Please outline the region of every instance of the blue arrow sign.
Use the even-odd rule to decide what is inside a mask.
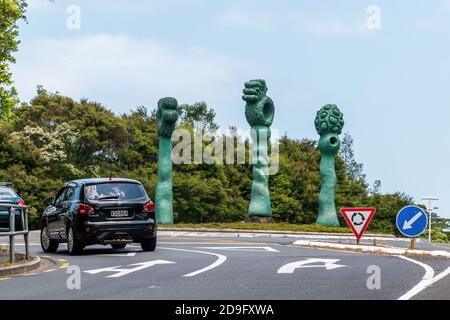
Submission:
[[[415,206],[407,206],[399,211],[396,219],[396,223],[397,227],[402,234],[408,237],[417,237],[424,232],[427,227],[428,223],[428,219],[427,215],[423,209],[419,207]]]

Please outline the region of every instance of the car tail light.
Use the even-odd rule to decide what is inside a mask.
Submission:
[[[144,204],[143,213],[150,213],[154,212],[154,203],[151,201],[148,202]]]
[[[24,200],[22,199],[20,199],[17,205],[20,206],[25,206],[26,204]]]
[[[95,213],[95,209],[91,206],[86,204],[80,203],[77,205],[77,209],[78,213],[83,214],[91,214]]]

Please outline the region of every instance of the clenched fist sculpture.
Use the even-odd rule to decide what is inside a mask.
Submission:
[[[158,172],[158,179],[155,198],[155,206],[157,222],[161,224],[173,224],[173,197],[172,174],[172,143],[171,139],[178,117],[178,110],[177,112],[178,103],[175,98],[168,97],[168,98],[159,99],[157,113],[157,128],[159,136]]]
[[[321,153],[320,172],[320,178],[321,186],[319,198],[319,214],[316,223],[325,226],[339,226],[335,205],[335,190],[336,184],[335,161],[336,155],[340,148],[340,143],[339,135],[342,131],[344,124],[343,114],[336,105],[326,105],[318,111],[315,121],[316,130],[320,136],[318,147]]]
[[[245,110],[245,115],[247,120],[251,127],[251,132],[253,143],[252,157],[253,159],[253,179],[249,209],[248,211],[250,218],[255,217],[272,218],[272,210],[268,184],[269,176],[268,145],[271,134],[270,127],[274,118],[274,104],[271,98],[266,95],[267,91],[266,81],[262,80],[252,80],[245,83],[243,99],[246,103]]]

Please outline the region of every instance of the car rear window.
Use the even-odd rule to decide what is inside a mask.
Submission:
[[[3,198],[18,197],[14,190],[11,189],[6,187],[0,187],[0,199]]]
[[[132,183],[110,183],[103,183],[99,184],[87,185],[84,188],[84,195],[87,200],[95,200],[100,201],[105,200],[118,200],[125,201],[138,199],[146,197],[145,191],[140,184]]]

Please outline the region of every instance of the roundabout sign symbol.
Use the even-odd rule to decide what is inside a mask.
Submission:
[[[363,235],[374,215],[376,211],[376,208],[341,208],[341,212],[348,225],[356,237],[359,244],[359,241]]]

